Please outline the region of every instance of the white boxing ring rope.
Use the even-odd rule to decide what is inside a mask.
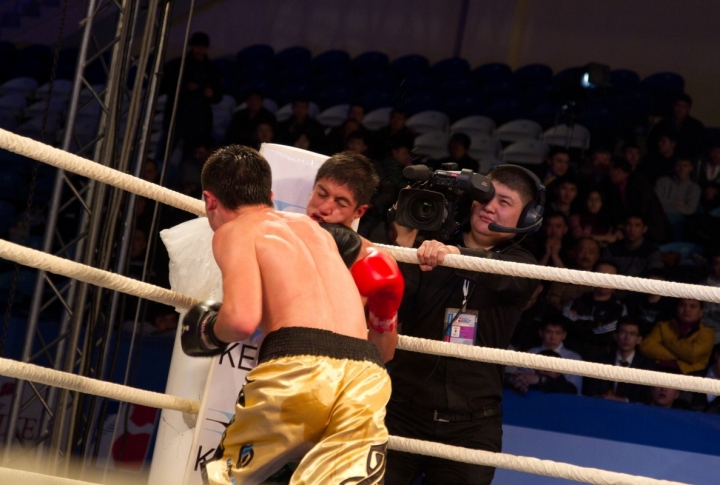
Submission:
[[[52,476],[31,472],[0,467],[0,483],[7,484],[40,485],[99,485],[99,484],[83,481]]]
[[[443,265],[460,269],[576,284],[642,292],[671,297],[690,298],[711,302],[720,303],[720,288],[590,272],[456,255],[446,255]],[[35,159],[56,167],[82,175],[189,212],[201,216],[205,215],[204,202],[154,184],[25,137],[0,129],[0,147],[12,152]],[[400,262],[417,263],[416,250],[377,244]]]
[[[399,349],[467,359],[498,364],[528,367],[601,379],[618,380],[639,384],[664,387],[708,394],[720,394],[720,380],[680,375],[566,359],[561,359],[545,356],[501,349],[469,346],[399,335]],[[106,288],[123,292],[170,306],[181,308],[190,308],[201,301],[185,295],[126,277],[91,267],[6,241],[0,239],[0,257],[25,265],[42,269],[54,273],[75,278],[81,281]]]
[[[520,353],[501,349],[469,348],[460,345],[401,336],[398,348],[502,364],[536,368],[580,375],[715,394],[720,394],[720,381],[624,368]],[[461,461],[598,484],[664,484],[677,483],[576,466],[531,458],[471,450],[391,436],[391,448]],[[24,137],[0,129],[0,147],[8,150],[100,181],[199,215],[205,215],[202,202]],[[597,274],[452,255],[448,255],[445,265],[478,271],[489,271],[521,277],[526,277],[588,285],[647,291],[668,296],[688,297],[720,302],[720,290],[705,292],[700,296],[697,291],[706,287],[652,281],[658,285],[640,286],[632,284],[632,280],[651,281],[606,274],[596,279]],[[4,241],[0,241],[0,256],[19,263],[180,308],[188,308],[198,301],[178,293],[83,265]],[[197,415],[199,403],[183,399],[73,375],[6,359],[0,359],[0,374],[154,407],[173,409]],[[414,250],[381,246],[400,261],[418,263]],[[537,269],[554,270],[546,273]],[[75,481],[52,483],[80,483]]]

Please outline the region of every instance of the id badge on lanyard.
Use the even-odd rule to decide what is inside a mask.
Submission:
[[[469,345],[474,345],[478,319],[478,312],[475,310],[467,310],[466,307],[470,282],[466,279],[463,284],[463,299],[462,308],[447,308],[445,312],[444,325],[444,341],[446,342]]]

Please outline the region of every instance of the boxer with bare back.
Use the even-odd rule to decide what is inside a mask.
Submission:
[[[202,173],[203,195],[209,222],[214,232],[213,253],[222,274],[223,303],[206,302],[191,309],[183,320],[181,340],[184,352],[193,356],[217,355],[231,342],[244,340],[259,327],[265,335],[256,367],[250,373],[236,404],[236,413],[221,440],[215,460],[205,464],[204,479],[209,484],[258,484],[289,461],[301,460],[290,484],[382,484],[388,435],[384,423],[385,408],[390,392],[390,382],[376,347],[367,340],[367,325],[358,286],[380,309],[396,311],[402,294],[402,275],[393,273],[385,255],[372,253],[347,270],[333,236],[307,216],[274,211],[272,203],[270,166],[256,150],[233,145],[216,151],[206,163]]]

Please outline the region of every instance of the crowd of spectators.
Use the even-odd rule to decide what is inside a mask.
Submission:
[[[720,212],[720,144],[691,113],[692,99],[685,93],[674,97],[667,115],[633,137],[618,135],[612,144],[595,144],[586,152],[554,146],[542,164],[528,166],[546,186],[548,197],[541,231],[524,238],[521,244],[546,266],[720,287]],[[380,176],[381,184],[360,224],[360,233],[376,242],[386,243],[395,240],[386,213],[409,182],[402,176],[404,167],[422,163],[435,170],[454,162],[456,169],[482,170],[482,165],[470,156],[470,136],[455,132],[449,140],[447,156],[436,160],[414,154],[415,132],[406,124],[411,113],[396,104],[386,126],[371,132],[363,124],[367,108],[359,101],[349,103],[345,121],[330,129],[317,121],[309,97],[295,96],[290,117],[279,123],[260,89],[245,93],[221,137],[213,127],[212,106],[225,95],[218,69],[208,56],[210,40],[206,34],[196,33],[191,40],[182,80],[178,83],[180,58],[168,62],[161,90],[171,100],[179,86],[177,113],[170,151],[166,185],[193,197],[200,198],[200,172],[206,159],[217,148],[231,143],[259,148],[262,143],[279,143],[330,155],[347,149],[368,156]],[[542,282],[523,312],[512,340],[516,350],[545,355],[720,379],[720,304],[552,282]],[[720,413],[720,400],[706,396],[523,369],[512,369],[505,378],[506,386],[523,394],[532,389],[577,394]],[[130,258],[133,271],[141,271],[155,204],[140,197],[136,208],[137,220]],[[153,312],[150,325],[163,332],[178,324],[173,312],[160,309]],[[147,161],[142,177],[156,183],[164,155],[164,137],[155,158]],[[182,221],[182,216],[171,211],[160,222],[166,227]],[[164,136],[169,136],[171,102],[165,107]],[[166,263],[159,257],[156,267]]]
[[[692,100],[685,93],[674,98],[670,115],[658,121],[643,135],[630,139],[618,139],[614,146],[596,146],[586,154],[554,146],[544,163],[530,167],[547,187],[548,198],[542,230],[521,241],[541,265],[610,274],[720,286],[720,254],[714,246],[712,229],[697,231],[701,227],[717,227],[713,210],[720,206],[720,140],[712,140],[701,123],[690,116]],[[718,304],[554,282],[543,282],[527,305],[512,340],[517,350],[562,358],[579,359],[614,365],[717,378],[719,373],[720,313]],[[362,125],[366,112],[362,103],[350,103],[345,120],[336,128],[325,128],[312,117],[310,100],[301,96],[293,101],[291,118],[281,122],[265,107],[262,92],[253,90],[242,101],[246,103],[234,113],[222,140],[199,136],[190,150],[186,148],[175,183],[181,191],[197,197],[199,169],[213,147],[237,143],[259,148],[262,143],[280,143],[330,155],[346,149],[370,157],[382,182],[360,226],[360,233],[377,242],[393,242],[386,214],[408,182],[401,173],[409,165],[423,163],[435,170],[454,162],[456,169],[480,170],[481,165],[469,155],[470,137],[456,132],[448,142],[448,157],[435,160],[413,154],[415,133],[406,125],[409,113],[396,106],[386,127],[371,132]],[[529,390],[581,394],[615,400],[717,412],[720,408],[710,397],[642,386],[525,369],[507,369],[506,386],[523,394]],[[667,245],[681,241],[690,251]]]

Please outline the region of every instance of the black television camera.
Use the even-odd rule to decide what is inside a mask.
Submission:
[[[408,166],[403,171],[403,177],[416,182],[412,186],[401,190],[395,211],[395,219],[398,224],[406,227],[432,233],[435,238],[445,241],[449,240],[461,225],[457,212],[470,202],[469,196],[480,202],[487,202],[494,197],[494,187],[491,180],[485,176],[466,169],[457,172],[458,165],[454,163],[442,164],[441,169],[433,172],[425,165]]]

